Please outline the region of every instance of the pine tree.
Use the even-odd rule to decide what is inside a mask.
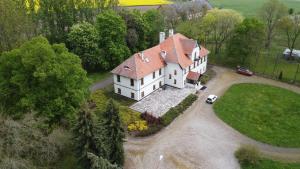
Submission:
[[[93,120],[93,115],[90,113],[88,109],[84,108],[79,112],[79,116],[74,128],[73,129],[75,148],[76,153],[79,155],[79,162],[84,166],[89,166],[89,162],[87,156],[87,152],[91,152],[97,155],[97,156],[101,156],[106,157],[106,148],[103,139],[104,134],[103,133],[103,128],[101,127],[101,123],[96,123],[94,119]]]
[[[121,122],[119,115],[119,110],[118,108],[113,101],[114,100],[109,100],[107,105],[106,110],[103,116],[104,120],[103,124],[107,135],[106,134],[107,143],[109,146],[108,158],[111,163],[115,163],[119,165],[120,166],[122,166],[124,162],[124,153],[123,144],[125,136],[124,131],[122,127]]]
[[[120,168],[116,165],[111,164],[109,161],[92,153],[87,153],[87,156],[90,162],[90,169],[122,169]]]

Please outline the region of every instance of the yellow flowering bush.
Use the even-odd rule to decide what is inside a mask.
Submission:
[[[137,120],[139,121],[135,121],[135,122],[128,125],[128,130],[131,131],[143,131],[148,129],[147,122],[143,120]]]

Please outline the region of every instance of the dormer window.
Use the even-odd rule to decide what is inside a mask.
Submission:
[[[125,65],[124,68],[124,69],[129,70],[131,70],[130,67]]]

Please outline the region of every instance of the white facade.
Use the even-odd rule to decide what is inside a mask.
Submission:
[[[151,73],[142,78],[137,80],[128,78],[124,76],[114,75],[114,92],[135,100],[140,100],[147,96],[164,85],[172,86],[178,88],[184,88],[186,85],[186,79],[189,71],[196,72],[202,74],[206,72],[207,62],[207,56],[203,57],[198,60],[196,58],[199,58],[199,47],[196,47],[193,52],[191,56],[193,61],[196,59],[189,67],[183,68],[178,64],[172,63],[166,63],[165,67],[161,69]],[[118,76],[120,77],[118,81]],[[155,73],[155,76],[152,74]]]
[[[135,100],[140,100],[159,88],[165,84],[164,82],[164,78],[165,72],[164,74],[165,69],[163,68],[159,70],[157,70],[147,75],[141,79],[136,80],[122,76],[120,76],[115,74],[114,77],[114,87],[115,93],[131,98]],[[118,82],[118,76],[120,78]],[[133,81],[133,85],[132,83],[131,81]]]

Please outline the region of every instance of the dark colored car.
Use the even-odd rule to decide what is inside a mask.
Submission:
[[[237,73],[248,76],[253,76],[251,75],[255,74],[248,69],[243,67],[237,66]]]

